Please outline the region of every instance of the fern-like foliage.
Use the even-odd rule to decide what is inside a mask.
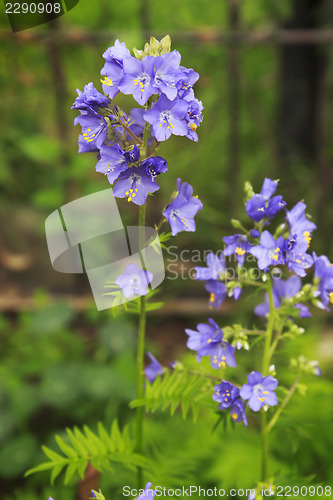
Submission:
[[[129,434],[128,427],[125,427],[121,433],[116,419],[112,424],[110,432],[109,433],[101,423],[98,424],[98,430],[95,434],[88,426],[84,426],[82,431],[76,427],[73,430],[67,429],[68,440],[66,441],[59,436],[54,436],[62,453],[56,452],[44,446],[42,448],[44,453],[49,460],[28,471],[25,475],[27,476],[34,473],[47,470],[51,470],[51,484],[64,469],[65,473],[64,481],[66,485],[75,475],[83,478],[88,462],[99,471],[108,470],[112,471],[112,462],[121,464],[128,469],[135,471],[137,466],[145,468],[149,467],[149,461],[141,455],[134,452],[134,442]]]
[[[175,371],[166,373],[162,376],[157,377],[155,381],[151,384],[147,384],[144,397],[141,399],[136,399],[130,403],[131,409],[140,406],[145,406],[146,410],[154,412],[158,409],[165,410],[169,408],[172,416],[178,407],[181,407],[183,418],[185,419],[191,409],[193,416],[193,421],[197,420],[201,408],[208,408],[216,410],[216,406],[212,399],[213,388],[217,382],[200,374],[194,374],[176,369]]]

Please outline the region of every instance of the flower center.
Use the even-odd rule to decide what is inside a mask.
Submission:
[[[106,85],[107,86],[113,86],[113,82],[111,78],[107,77],[103,78],[105,79],[100,79],[100,81],[101,83]]]
[[[254,394],[258,394],[262,392],[263,392],[263,390],[264,388],[262,384],[256,384],[253,388],[253,390]]]
[[[278,247],[277,246],[273,253],[272,258],[273,260],[278,261],[279,257],[278,253],[280,252],[280,248]]]
[[[183,224],[185,228],[188,228],[187,221],[186,219],[182,217],[176,209],[173,209],[171,212],[170,217],[175,218],[176,218]]]
[[[150,81],[150,76],[146,73],[141,73],[138,77],[134,79],[134,83],[135,85],[139,85],[140,87],[141,92],[144,92],[144,87],[149,85]]]
[[[237,247],[235,251],[237,255],[242,256],[246,253],[246,250],[240,247]]]
[[[141,184],[141,176],[140,176],[137,174],[133,173],[130,177],[129,179],[132,181],[132,188],[125,192],[125,195],[128,196],[127,201],[130,202],[137,194],[138,190],[136,186]]]
[[[167,129],[170,129],[170,127],[174,129],[175,128],[170,119],[172,115],[171,115],[170,111],[162,111],[160,114],[160,122],[159,127],[161,127],[165,124],[167,124]]]

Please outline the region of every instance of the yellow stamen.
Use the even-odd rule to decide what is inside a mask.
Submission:
[[[311,240],[312,239],[309,231],[304,231],[304,239],[308,244],[309,247]]]
[[[279,257],[278,255],[278,251],[279,253],[280,249],[278,246],[275,250],[275,254],[273,254],[272,259],[276,261],[277,261]]]
[[[241,248],[242,247],[237,247],[235,251],[237,255],[242,256],[246,253],[246,250]]]
[[[107,77],[106,77],[102,80],[101,78],[100,81],[101,83],[106,85],[109,86],[113,86],[113,82],[112,79],[111,79]]]

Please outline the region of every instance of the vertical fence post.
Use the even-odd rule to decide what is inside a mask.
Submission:
[[[229,119],[228,152],[228,183],[231,187],[230,191],[229,204],[230,209],[233,216],[237,216],[238,207],[240,166],[240,156],[239,151],[240,147],[239,126],[239,45],[237,41],[233,40],[228,50],[227,74],[228,82]],[[239,0],[229,0],[229,29],[232,34],[239,30]]]
[[[143,37],[145,41],[149,41],[150,31],[150,7],[149,0],[141,0],[140,5],[140,17],[142,33]]]

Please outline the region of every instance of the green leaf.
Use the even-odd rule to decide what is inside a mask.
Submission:
[[[42,447],[44,454],[51,460],[38,466],[25,473],[27,475],[46,470],[51,470],[51,484],[55,480],[62,471],[65,470],[64,482],[67,484],[76,476],[83,478],[87,466],[89,462],[99,471],[108,470],[112,470],[112,463],[119,463],[131,471],[135,471],[138,466],[145,468],[150,467],[150,463],[146,458],[139,454],[134,452],[135,444],[130,435],[127,427],[121,432],[117,420],[114,420],[109,433],[100,422],[98,425],[98,433],[93,432],[88,426],[83,426],[83,432],[76,427],[73,430],[67,429],[67,433],[69,440],[68,444],[60,436],[56,436],[56,442],[62,453],[62,455],[46,447]]]
[[[53,468],[54,466],[54,462],[45,462],[27,471],[24,475],[24,477],[28,477],[28,476],[33,474],[39,472],[45,471]]]
[[[197,419],[201,408],[217,409],[213,402],[211,397],[212,391],[215,381],[206,378],[198,374],[192,374],[185,371],[176,369],[172,372],[167,372],[162,376],[157,377],[152,384],[147,384],[144,397],[131,402],[129,407],[133,408],[141,406],[145,406],[146,410],[153,412],[160,408],[163,411],[169,409],[172,416],[179,406],[182,411],[183,418],[186,418],[191,410],[194,422]]]
[[[58,445],[61,450],[68,458],[75,458],[77,457],[77,453],[68,445],[66,444],[60,436],[56,435],[55,438]]]

